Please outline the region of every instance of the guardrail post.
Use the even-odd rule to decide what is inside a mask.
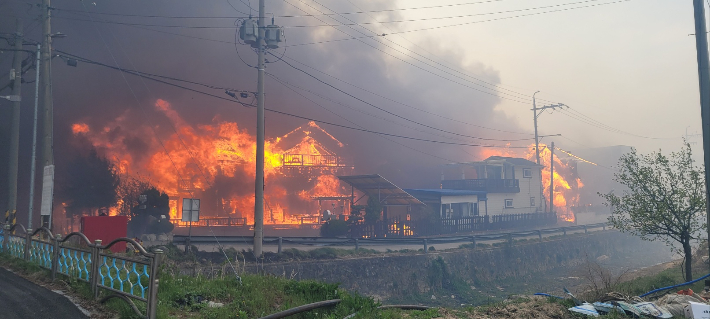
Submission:
[[[33,230],[31,229],[26,229],[26,243],[24,249],[24,258],[26,261],[30,261],[30,247],[32,242],[31,238],[32,239],[31,235]]]
[[[428,243],[426,238],[424,239],[423,240],[424,252],[425,254],[428,253]]]
[[[537,230],[538,235],[540,243],[541,241],[542,243],[542,234],[541,230]]]
[[[97,239],[91,247],[92,257],[91,256],[92,265],[91,263],[90,277],[89,279],[91,291],[94,293],[94,297],[98,298],[99,293],[98,284],[98,271],[101,258],[100,257],[100,253],[102,241],[103,240]]]
[[[9,239],[10,225],[6,224],[5,224],[3,228],[3,252],[6,252],[7,254],[9,247]]]
[[[281,254],[282,252],[282,245],[283,239],[284,238],[280,237],[278,239],[278,254]]]
[[[588,232],[588,229],[586,225],[583,226],[585,234],[589,233]]]
[[[473,236],[472,235],[471,240],[473,248],[474,251],[476,248],[477,243],[476,242],[476,238],[477,237]]]
[[[561,228],[563,232],[563,236],[566,236],[566,227],[563,227]]]
[[[163,256],[163,251],[160,249],[156,249],[152,262],[151,267],[151,272],[150,276],[151,280],[149,288],[149,294],[147,304],[147,315],[148,319],[153,319],[157,318],[156,312],[157,314],[158,295],[157,297],[159,282],[159,268],[161,260]]]
[[[60,249],[59,242],[61,239],[61,235],[56,233],[55,238],[52,238],[53,250],[51,263],[52,261],[51,268],[51,279],[53,282],[56,278],[56,274],[58,270],[59,258],[59,251]]]
[[[604,232],[606,229],[606,225],[603,225],[602,227]]]
[[[513,238],[512,233],[508,233],[508,240],[509,246],[512,246],[513,244]]]
[[[359,248],[359,239],[357,238],[355,238],[355,249],[358,250]]]

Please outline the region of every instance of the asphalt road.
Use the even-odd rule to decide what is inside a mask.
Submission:
[[[90,318],[85,315],[71,302],[67,298],[35,284],[0,267],[0,318],[7,319],[42,318],[70,319],[85,318]]]

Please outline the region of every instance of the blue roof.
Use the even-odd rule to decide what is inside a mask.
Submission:
[[[405,189],[403,190],[409,193],[416,192],[422,192],[431,193],[443,196],[452,196],[473,195],[484,195],[488,193],[485,191],[460,190],[448,189]]]

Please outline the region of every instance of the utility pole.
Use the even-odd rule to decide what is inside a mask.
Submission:
[[[264,105],[264,94],[265,48],[265,0],[259,0],[258,35],[257,41],[258,47],[258,67],[257,120],[257,135],[256,158],[255,198],[254,223],[254,253],[256,257],[262,257],[263,233],[264,209],[264,156],[265,140]]]
[[[550,151],[551,152],[550,159],[550,195],[549,199],[550,205],[550,212],[551,214],[554,210],[554,142],[551,142]]]
[[[34,117],[33,120],[33,134],[32,147],[31,164],[30,183],[28,217],[28,228],[32,229],[34,202],[35,175],[36,165],[37,132],[37,128],[39,93],[39,83],[41,59],[41,46],[38,42],[37,46],[36,61],[35,92]]]
[[[710,201],[710,170],[710,68],[708,54],[708,50],[707,33],[703,0],[693,0],[697,59],[699,78],[699,86],[701,109],[701,114],[703,141],[704,156],[706,197],[706,213],[709,241],[710,243]]]
[[[568,107],[562,103],[551,105],[547,105],[537,109],[536,104],[535,95],[541,91],[536,91],[533,95],[533,102],[534,124],[535,140],[536,162],[539,166],[540,164],[539,140],[537,120],[544,110],[549,109],[553,110],[557,108]],[[539,173],[540,183],[540,199],[539,210],[543,211],[542,204],[543,206],[544,198],[543,192],[544,186],[542,183],[542,168]],[[549,208],[552,209],[552,207]]]
[[[54,158],[53,157],[53,107],[52,94],[51,71],[51,44],[52,40],[51,27],[51,13],[50,0],[43,0],[41,6],[43,27],[43,31],[41,51],[41,73],[42,101],[44,117],[43,120],[43,132],[44,136],[43,149],[43,165],[45,174],[51,171],[51,183],[53,184]],[[53,185],[45,185],[43,184],[43,191],[42,195],[43,199],[42,212],[43,218],[42,225],[51,229],[51,216],[53,196]],[[43,180],[48,181],[46,174]]]
[[[12,118],[10,148],[8,172],[8,209],[6,214],[9,219],[7,222],[14,224],[16,220],[17,200],[18,167],[19,147],[20,123],[21,98],[13,100],[12,107]],[[14,38],[15,42],[14,44],[13,69],[11,72],[12,80],[12,96],[21,97],[22,61],[23,31],[22,19],[16,19],[16,33]]]
[[[255,188],[254,223],[254,253],[256,257],[262,257],[264,210],[264,152],[265,148],[264,109],[264,75],[266,62],[265,55],[267,49],[275,49],[279,47],[279,43],[283,41],[283,28],[275,25],[272,17],[272,25],[265,26],[265,0],[259,0],[259,16],[256,23],[251,17],[243,21],[239,31],[240,38],[246,43],[257,49],[258,53],[258,62],[257,67],[258,71],[257,114],[257,134],[256,157]],[[230,96],[235,96],[226,92]]]

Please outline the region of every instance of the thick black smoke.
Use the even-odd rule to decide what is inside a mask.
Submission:
[[[422,55],[490,83],[500,83],[498,72],[484,61],[463,63],[476,60],[457,49],[440,49],[440,39],[423,38],[417,33],[404,35],[407,40],[395,35],[308,45],[294,45],[349,37],[329,27],[286,28],[285,60],[322,80],[374,105],[421,123],[460,134],[492,138],[524,138],[528,135],[509,135],[447,120],[405,106],[401,103],[457,120],[500,129],[520,131],[495,107],[500,98],[476,91],[440,78],[430,73],[451,77],[398,52],[412,53],[387,40],[390,39]],[[55,9],[52,30],[69,36],[54,41],[54,48],[109,65],[179,78],[212,85],[250,91],[256,91],[256,70],[245,63],[256,64],[256,54],[245,45],[234,45],[236,19],[174,19],[129,17],[125,15],[200,16],[243,16],[225,1],[82,1],[56,0],[51,3]],[[59,171],[77,147],[81,147],[71,132],[71,124],[81,121],[98,128],[120,116],[130,115],[137,126],[153,127],[159,136],[171,134],[169,120],[153,107],[157,98],[167,100],[190,125],[209,124],[217,114],[226,121],[234,121],[253,134],[256,111],[238,104],[147,80],[106,68],[80,62],[77,67],[68,67],[62,57],[55,57],[53,63],[56,162]],[[266,77],[266,107],[316,119],[393,134],[446,142],[504,144],[504,142],[487,142],[437,131],[394,117],[339,92],[269,55],[267,71],[281,80],[322,95],[326,100],[296,88],[299,92],[322,105],[315,105],[276,81],[273,77]],[[439,165],[447,162],[480,160],[479,148],[429,143],[375,135],[322,124],[320,125],[344,143],[353,157],[357,174],[379,173],[402,187],[438,187]],[[25,18],[26,36],[32,40],[40,40],[39,9],[19,2],[4,2],[1,11]],[[23,85],[21,157],[29,159],[31,132],[33,85]],[[304,124],[305,120],[266,112],[266,137],[276,137]],[[327,13],[325,8],[311,1],[288,0],[283,2],[267,1],[269,15],[305,15],[290,3],[311,13],[317,13],[304,2]],[[312,17],[276,18],[275,23],[286,26],[318,25],[325,24]],[[147,143],[139,137],[124,141],[125,147],[138,156],[146,152]],[[26,205],[29,161],[21,161],[21,205]],[[140,24],[226,27],[221,29],[137,26],[92,22],[90,20]],[[341,12],[360,11],[341,1],[319,1],[331,9]],[[6,115],[2,117],[2,168],[6,167],[7,131]],[[0,21],[0,33],[13,33],[14,19],[6,18]],[[0,69],[9,70],[12,52],[6,51],[0,55]],[[185,86],[228,98],[222,90],[180,83]],[[319,16],[330,25],[346,21],[341,16]],[[392,2],[380,0],[380,4],[358,3],[370,7],[392,7]],[[382,21],[402,18],[396,12],[376,17]],[[355,37],[363,35],[342,25],[339,29]],[[371,21],[367,15],[349,15],[358,22]],[[379,25],[368,25],[376,33],[391,32]],[[85,11],[125,14],[117,16],[81,13]],[[237,9],[248,13],[249,9],[241,3],[232,1]],[[0,112],[6,112],[8,103],[2,100]],[[361,89],[372,91],[387,98],[377,97]],[[272,51],[279,57],[284,48]],[[248,103],[257,103],[248,98],[242,100]],[[183,36],[162,33],[154,30],[179,34]],[[215,184],[229,184],[228,179]],[[366,35],[372,32],[360,28]],[[197,39],[207,38],[223,42]]]

